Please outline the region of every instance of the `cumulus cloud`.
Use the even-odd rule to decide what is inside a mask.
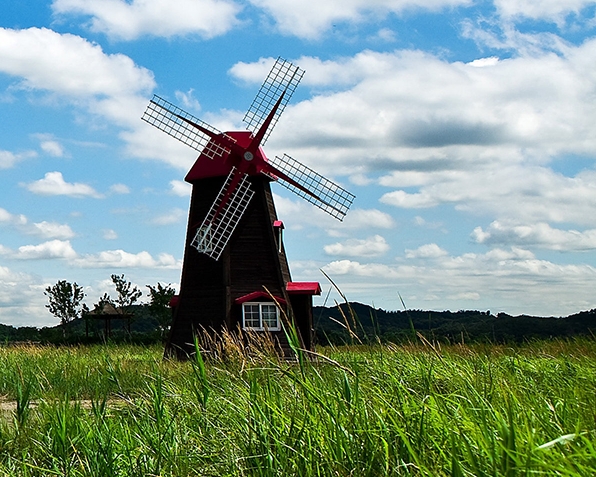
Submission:
[[[390,229],[395,226],[395,222],[391,215],[388,214],[377,209],[357,209],[359,208],[349,211],[342,225],[342,229],[351,229],[355,230],[360,229],[375,228]]]
[[[382,203],[408,209],[432,208],[445,204],[467,212],[496,214],[520,220],[568,221],[595,226],[596,176],[588,169],[571,177],[554,171],[551,165],[569,155],[585,156],[588,165],[596,143],[591,126],[596,120],[596,107],[587,99],[596,85],[596,75],[591,65],[596,61],[596,40],[588,40],[577,46],[567,45],[559,51],[541,50],[502,59],[492,56],[468,62],[451,62],[426,52],[401,50],[384,53],[364,51],[352,57],[323,61],[317,58],[300,58],[296,63],[309,65],[304,81],[328,89],[306,101],[288,107],[267,144],[268,155],[286,152],[325,175],[349,174],[362,184],[377,175],[379,184],[389,189],[382,196]],[[237,77],[254,82],[265,74],[271,60],[264,58],[252,64],[237,64],[231,71]]]
[[[554,22],[560,25],[564,24],[565,18],[571,14],[579,15],[584,8],[594,5],[594,0],[566,0],[564,3],[556,0],[544,0],[540,1],[530,0],[495,0],[495,6],[500,16],[506,19],[523,19],[528,18],[538,20],[545,20]]]
[[[74,259],[77,255],[69,241],[57,240],[53,240],[37,245],[25,245],[18,248],[18,251],[14,254],[14,258],[21,260],[63,259]]]
[[[27,224],[28,220],[26,216],[22,214],[16,215],[9,212],[6,209],[0,208],[0,224],[3,224],[19,226],[23,226]]]
[[[315,207],[303,200],[299,199],[294,200],[274,194],[274,200],[279,218],[283,220],[287,227],[295,229],[300,229],[307,226],[315,227],[324,231],[329,235],[334,236],[340,236],[345,235],[348,231],[378,229],[389,229],[395,227],[395,221],[390,215],[377,209],[361,209],[357,208],[350,210],[342,222],[338,221],[319,209]]]
[[[100,46],[75,35],[69,34],[61,34],[46,28],[33,28],[18,30],[0,28],[0,71],[13,76],[21,77],[23,87],[54,92],[67,96],[82,98],[98,95],[106,95],[110,97],[119,97],[150,91],[155,85],[152,74],[144,68],[136,66],[130,58],[121,54],[105,54]]]
[[[170,181],[170,188],[171,186],[170,192],[175,195],[182,197],[189,197],[191,193],[192,188],[190,184],[184,181],[177,180]]]
[[[52,134],[35,134],[34,137],[39,140],[40,144],[40,148],[47,154],[54,157],[63,157],[65,154],[64,148],[61,143],[54,138]]]
[[[53,0],[52,7],[54,13],[62,15],[80,15],[90,17],[89,27],[94,31],[104,33],[112,38],[124,40],[134,40],[142,36],[172,37],[193,34],[206,38],[211,38],[226,33],[238,23],[237,15],[241,9],[239,5],[230,0],[155,0],[151,1],[135,0],[128,2],[121,0],[95,0],[91,2],[83,0]]]
[[[29,191],[35,194],[51,196],[62,195],[80,198],[83,197],[102,198],[103,196],[97,192],[89,185],[81,183],[69,183],[64,180],[61,172],[47,172],[44,177],[44,178],[24,185]]]
[[[265,10],[274,20],[278,28],[284,33],[294,35],[302,38],[313,39],[317,38],[334,24],[343,22],[358,23],[390,13],[400,13],[406,10],[415,8],[436,11],[447,8],[470,4],[470,0],[353,0],[349,2],[339,2],[335,0],[320,0],[315,4],[304,2],[288,0],[249,0],[252,4]]]
[[[185,219],[187,215],[187,211],[177,208],[175,208],[164,214],[158,215],[151,219],[150,223],[154,225],[165,226],[181,222]]]
[[[343,242],[339,242],[325,246],[324,251],[329,255],[341,255],[351,257],[370,257],[384,255],[390,248],[385,239],[380,234],[363,239],[349,239]]]
[[[46,28],[30,28],[19,30],[0,27],[0,72],[17,78],[12,90],[38,91],[53,97],[53,101],[68,102],[75,112],[90,115],[95,119],[111,125],[123,128],[120,137],[125,142],[127,151],[132,155],[186,164],[184,152],[188,153],[188,148],[183,148],[175,139],[170,142],[156,139],[156,131],[145,132],[153,128],[138,120],[147,103],[147,98],[155,86],[153,75],[148,69],[137,66],[126,54],[106,54],[99,45],[72,34],[62,34]],[[60,154],[62,146],[54,140],[49,139],[41,143],[48,154]],[[0,154],[0,167],[12,167],[16,158],[6,154]],[[184,149],[181,160],[178,154]]]
[[[596,304],[593,294],[593,283],[596,278],[596,268],[585,264],[560,264],[538,259],[528,250],[518,247],[492,249],[483,254],[469,253],[454,256],[437,247],[427,247],[434,260],[428,260],[427,253],[407,253],[391,265],[381,263],[344,260],[331,262],[321,267],[336,283],[350,300],[391,304],[397,309],[402,308],[399,296],[403,297],[407,307],[417,309],[476,309],[480,300],[483,305],[496,312],[503,311],[512,314],[532,314],[540,316],[564,316],[580,309],[592,309]]]
[[[38,223],[33,223],[29,229],[28,233],[49,239],[51,238],[63,240],[73,238],[75,235],[70,226],[66,224],[61,224],[54,222],[43,221]]]
[[[485,229],[476,226],[471,236],[475,242],[490,245],[501,245],[534,246],[539,248],[562,251],[590,251],[596,249],[596,228],[583,231],[573,230],[563,230],[551,227],[548,223],[543,222],[525,225],[495,220]]]
[[[164,268],[177,269],[181,268],[181,261],[175,259],[172,255],[164,253],[155,258],[150,253],[143,251],[135,254],[127,252],[123,250],[112,250],[108,251],[103,251],[97,254],[88,254],[73,261],[74,264],[82,268]]]
[[[442,257],[447,255],[447,251],[443,249],[434,243],[423,245],[414,250],[406,249],[405,254],[406,258],[410,259],[417,258],[435,258]]]
[[[27,158],[36,157],[37,155],[34,151],[30,151],[22,153],[15,153],[8,151],[0,150],[0,169],[7,169],[12,168],[16,164]]]
[[[31,223],[25,215],[21,214],[13,214],[0,207],[0,225],[6,225],[12,227],[21,232],[28,235],[34,235],[39,236],[45,239],[57,239],[64,240],[72,238],[76,235],[69,225],[55,222],[44,221],[35,223]]]
[[[103,238],[106,240],[115,240],[119,237],[118,236],[117,232],[112,229],[105,229],[101,232],[103,233]]]
[[[194,97],[194,89],[190,88],[187,92],[177,91],[175,92],[175,96],[177,101],[184,109],[190,112],[196,113],[200,111],[201,109],[200,103]]]
[[[128,194],[130,193],[130,189],[127,185],[119,183],[117,184],[113,184],[109,189],[111,193],[116,194]]]
[[[375,263],[361,264],[360,262],[348,260],[338,260],[330,263],[323,267],[323,269],[328,275],[332,277],[335,275],[351,275],[361,277],[375,277],[381,279],[387,279],[396,278],[399,276],[397,270],[387,265]]]
[[[15,326],[52,326],[56,324],[55,318],[45,311],[44,305],[48,302],[43,293],[45,286],[40,277],[27,273],[15,271],[0,265],[0,322],[5,323],[9,323]]]

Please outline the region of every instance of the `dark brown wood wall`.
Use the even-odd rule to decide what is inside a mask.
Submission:
[[[289,316],[293,316],[289,298],[285,288],[291,276],[284,249],[280,254],[273,223],[277,218],[268,179],[264,176],[254,176],[250,178],[255,194],[218,262],[200,253],[190,245],[198,227],[207,213],[222,185],[225,177],[202,179],[193,184],[179,299],[165,353],[182,357],[192,351],[193,332],[202,328],[220,330],[223,326],[233,330],[241,322],[241,314],[233,304],[235,299],[250,293],[267,289],[272,295],[283,298],[288,304],[289,309],[284,310]]]

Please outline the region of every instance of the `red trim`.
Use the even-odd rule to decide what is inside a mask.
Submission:
[[[296,294],[319,295],[321,294],[321,288],[319,282],[288,282],[286,286],[286,291],[292,295]]]
[[[179,299],[179,295],[174,295],[169,302],[169,307],[174,308],[178,305]]]
[[[286,305],[286,301],[282,298],[274,296],[273,297],[267,293],[263,291],[256,291],[237,298],[234,301],[235,304],[242,304],[247,302],[254,301],[262,299],[266,299],[269,301],[276,301],[281,305]]]
[[[276,220],[275,222],[274,220],[273,227],[275,228],[279,228],[284,229],[284,225],[282,221],[280,220]]]

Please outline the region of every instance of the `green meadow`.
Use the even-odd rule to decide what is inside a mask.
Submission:
[[[23,346],[0,348],[0,475],[11,476],[446,476],[596,476],[596,341],[589,339],[537,341],[519,345],[439,345],[424,341],[399,346],[390,344],[322,348],[309,357],[298,350],[295,361],[280,361],[263,346],[253,354],[232,343],[224,344],[216,355],[185,362],[163,360],[161,346],[104,345],[63,347]]]

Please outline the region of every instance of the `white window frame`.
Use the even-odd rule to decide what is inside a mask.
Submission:
[[[247,329],[259,331],[277,331],[281,330],[280,316],[279,307],[273,302],[247,302],[242,304],[242,325],[243,329]],[[263,322],[263,307],[272,307],[275,309],[276,319],[276,326],[266,326]],[[255,309],[249,310],[250,307],[258,307],[258,326],[250,325],[247,326],[247,314]]]

